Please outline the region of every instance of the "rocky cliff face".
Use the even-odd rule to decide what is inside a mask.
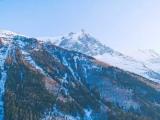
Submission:
[[[0,104],[1,114],[1,119],[10,120],[82,120],[152,120],[160,120],[159,110],[160,112],[160,98],[159,85],[133,73],[127,72],[109,65],[101,62],[93,58],[78,52],[70,51],[56,46],[51,43],[37,41],[35,38],[28,38],[23,36],[11,34],[9,35],[1,36],[0,51],[1,69],[1,78],[0,82],[2,83],[0,87],[1,91],[0,98],[1,96]]]

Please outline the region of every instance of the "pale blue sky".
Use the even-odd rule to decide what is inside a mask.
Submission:
[[[152,48],[160,52],[160,0],[0,0],[0,29],[5,29],[36,37],[37,36],[58,36],[72,31],[75,32],[80,31],[82,28],[93,35],[97,38],[105,43],[105,44],[123,52],[125,52],[131,49],[135,49],[139,48],[144,49],[144,48],[148,49]]]

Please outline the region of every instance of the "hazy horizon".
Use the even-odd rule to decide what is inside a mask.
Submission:
[[[69,0],[65,1],[65,0],[58,1],[54,0],[38,1],[40,0],[29,0],[25,1],[17,0],[12,1],[10,0],[0,0],[0,12],[1,16],[0,23],[0,29],[5,29],[17,32],[25,35],[34,37],[49,36],[57,36],[69,33],[70,32],[79,32],[81,29],[85,29],[87,33],[91,34],[96,38],[101,41],[108,46],[109,46],[124,53],[130,51],[138,49],[153,49],[160,53],[159,44],[160,46],[160,33],[160,12],[159,14],[160,6],[160,1],[156,0],[137,0],[133,1],[125,0],[120,1],[116,0],[111,1],[107,0],[103,0],[99,1],[95,0],[80,0],[82,1]]]

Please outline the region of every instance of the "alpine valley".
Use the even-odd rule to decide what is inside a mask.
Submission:
[[[1,30],[0,33],[0,120],[160,120],[160,69],[157,67],[160,63],[160,55],[151,50],[145,51],[139,51],[139,55],[145,55],[148,57],[142,57],[143,59],[138,58],[134,55],[130,57],[114,50],[104,45],[89,34],[83,31],[79,33],[71,33],[65,36],[54,37],[31,38],[13,32]]]

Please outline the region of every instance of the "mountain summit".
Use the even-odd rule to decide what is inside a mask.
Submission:
[[[53,37],[45,37],[37,38],[44,41],[49,41],[58,46],[69,50],[73,50],[79,52],[84,53],[90,56],[101,55],[107,52],[108,53],[112,54],[113,50],[111,48],[107,47],[101,43],[96,39],[93,37],[88,33],[87,33],[83,30],[79,31],[81,32],[75,33],[72,32],[65,36]]]

